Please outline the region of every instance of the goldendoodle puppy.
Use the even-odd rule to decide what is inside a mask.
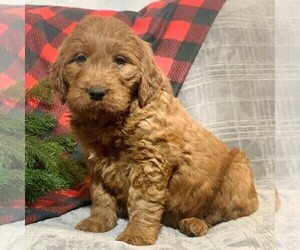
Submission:
[[[93,232],[104,232],[112,229],[116,226],[118,216],[128,217],[129,222],[126,228],[116,239],[135,245],[149,245],[155,243],[162,224],[176,228],[188,236],[200,236],[206,234],[209,228],[217,223],[249,215],[258,209],[258,201],[248,157],[237,149],[228,149],[223,142],[196,122],[186,113],[178,100],[173,97],[169,81],[155,64],[150,46],[139,38],[127,25],[114,18],[88,17],[79,23],[73,32],[61,45],[56,62],[51,66],[51,77],[53,86],[64,104],[65,101],[71,112],[70,126],[75,136],[84,147],[84,158],[92,178],[91,187],[92,206],[90,216],[77,224],[76,229]]]

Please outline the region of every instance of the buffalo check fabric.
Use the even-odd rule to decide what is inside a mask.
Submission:
[[[12,86],[24,78],[24,74],[25,49],[24,40],[24,21],[25,16],[24,7],[9,6],[5,5],[0,5],[0,89],[4,89],[8,88]],[[3,104],[1,99],[0,106],[4,105],[11,106],[6,99]]]
[[[113,16],[121,20],[131,27],[141,38],[151,43],[157,65],[161,68],[171,81],[175,97],[177,96],[188,72],[215,17],[226,0],[169,0],[156,2],[147,6],[139,12],[125,11],[118,12],[114,11],[92,10],[62,7],[36,6],[26,6],[25,30],[26,36],[26,44],[25,49],[26,55],[25,80],[26,88],[29,89],[36,85],[39,81],[47,76],[49,65],[54,62],[57,55],[57,49],[64,39],[69,35],[80,20],[87,15],[98,16]],[[26,209],[25,219],[27,224],[60,215],[78,207],[89,203],[88,180],[81,187],[70,190],[51,192],[31,207]],[[68,123],[67,116],[67,110],[57,102],[49,112],[58,120],[57,133],[66,130]],[[36,100],[30,100],[27,110],[42,108]]]
[[[26,208],[25,213],[25,224],[29,224],[34,223],[38,221],[50,218],[59,216],[69,211],[79,207],[89,205],[91,202],[90,198],[89,185],[89,177],[84,182],[79,185],[72,190],[66,190],[56,191],[50,192],[36,202],[33,206]]]
[[[151,43],[153,49],[155,62],[161,68],[171,81],[175,97],[177,96],[188,72],[197,54],[206,35],[218,12],[226,0],[169,0],[165,1],[154,2],[138,12],[126,11],[121,12],[102,10],[92,10],[62,7],[36,6],[26,6],[26,22],[25,26],[26,38],[26,73],[25,77],[26,81],[26,88],[32,88],[41,79],[47,76],[49,65],[54,62],[57,55],[57,49],[64,39],[69,35],[80,20],[87,15],[98,16],[113,16],[121,20],[131,27],[141,38]],[[64,107],[57,105],[51,112],[58,121],[57,133],[65,130],[68,124],[67,119],[67,113]],[[38,107],[40,104],[33,99],[30,103],[33,109]]]
[[[23,78],[24,72],[23,66],[25,57],[24,48],[24,7],[20,7],[8,6],[0,5],[0,35],[1,39],[0,46],[0,77],[1,89],[9,87],[13,85],[17,81]]]
[[[106,11],[99,11],[73,8],[59,7],[50,7],[26,6],[26,86],[29,88],[35,85],[37,81],[47,75],[47,69],[50,63],[54,61],[57,53],[57,49],[65,37],[69,35],[78,22],[86,15],[101,16],[114,16],[123,21],[128,25],[143,39],[151,43],[153,47],[154,57],[157,64],[171,80],[175,96],[179,93],[180,88],[195,57],[213,21],[225,0],[174,0],[170,1],[161,1],[150,4],[139,12],[123,11],[124,12]]]

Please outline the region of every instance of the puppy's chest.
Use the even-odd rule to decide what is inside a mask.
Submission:
[[[126,161],[122,155],[118,155],[118,157],[106,156],[91,151],[91,152],[86,162],[90,173],[92,177],[98,179],[106,190],[110,192],[114,196],[115,196],[118,201],[122,203],[127,201],[129,185],[129,177],[131,169],[131,165],[129,161]]]

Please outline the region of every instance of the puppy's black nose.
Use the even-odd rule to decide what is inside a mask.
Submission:
[[[89,87],[88,93],[91,99],[97,101],[101,100],[105,94],[105,90],[99,87],[91,87],[90,89]]]

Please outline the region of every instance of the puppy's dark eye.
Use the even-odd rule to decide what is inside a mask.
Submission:
[[[86,56],[82,54],[81,54],[79,55],[75,58],[75,61],[78,63],[84,63],[86,60]]]
[[[119,65],[123,65],[127,63],[126,62],[125,59],[121,56],[117,56],[116,58],[115,56],[114,62]]]

